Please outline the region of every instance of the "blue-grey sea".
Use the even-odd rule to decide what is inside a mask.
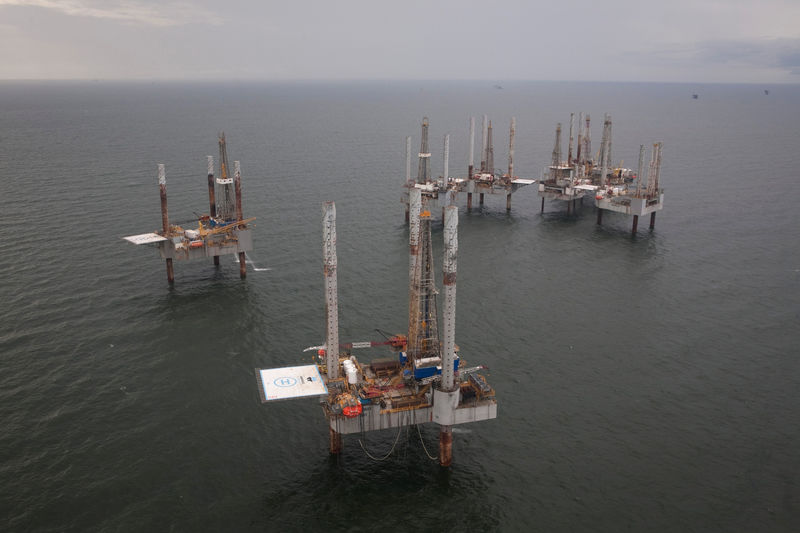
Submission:
[[[0,531],[800,531],[800,187],[800,86],[507,82],[500,88],[481,82],[195,83],[0,82]],[[603,112],[613,116],[613,160],[634,168],[641,144],[663,141],[664,206],[652,231],[644,218],[632,237],[630,217],[606,212],[599,227],[591,200],[569,216],[563,203],[548,202],[542,215],[535,186],[519,189],[507,214],[504,196],[487,196],[485,205],[468,213],[460,197],[456,341],[465,365],[485,364],[499,403],[497,419],[454,428],[453,467],[444,470],[424,452],[437,446],[438,426],[403,432],[390,459],[377,463],[365,455],[356,436],[345,436],[343,454],[331,458],[323,413],[313,398],[261,405],[253,368],[306,364],[311,358],[301,350],[324,340],[321,204],[332,199],[337,205],[341,341],[382,340],[375,328],[398,334],[407,329],[408,235],[401,201],[407,135],[417,153],[422,116],[429,116],[433,173],[441,175],[443,136],[450,133],[450,175],[466,174],[470,116],[493,119],[496,167],[506,166],[509,119],[516,117],[516,174],[535,179],[550,161],[556,122],[564,123],[564,153],[570,112],[590,112],[595,151],[600,143]],[[217,133],[225,130],[230,160],[241,160],[245,216],[257,217],[247,279],[241,280],[231,255],[216,269],[210,261],[176,262],[173,288],[155,249],[126,243],[121,237],[161,227],[156,164],[165,163],[170,217],[181,223],[207,211],[206,155],[217,155]],[[367,434],[365,446],[376,457],[391,449],[395,431]],[[436,262],[441,260],[441,225],[435,224]],[[378,348],[358,354],[362,360],[388,355]]]

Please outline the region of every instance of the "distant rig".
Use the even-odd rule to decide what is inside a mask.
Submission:
[[[542,199],[541,209],[543,213],[546,199],[567,201],[567,214],[574,212],[578,199],[581,203],[587,194],[593,195],[598,212],[597,225],[602,224],[603,211],[612,211],[633,216],[632,233],[636,235],[639,217],[650,214],[650,229],[654,229],[656,212],[663,209],[664,191],[659,185],[662,147],[662,142],[654,143],[645,186],[642,182],[644,167],[645,147],[640,145],[638,172],[620,165],[614,168],[611,164],[612,124],[610,115],[605,115],[600,149],[596,159],[591,159],[590,115],[585,116],[585,129],[583,113],[579,113],[578,124],[577,146],[574,152],[574,112],[570,116],[570,126],[567,159],[562,159],[561,123],[556,126],[555,141],[550,166],[543,171],[539,184],[538,194]]]
[[[234,161],[233,175],[230,174],[225,136],[222,132],[219,136],[220,166],[220,175],[215,180],[213,156],[207,156],[209,204],[210,212],[192,221],[197,223],[196,228],[185,229],[179,225],[170,223],[168,214],[166,188],[165,165],[158,164],[158,179],[161,201],[162,230],[154,232],[124,237],[124,239],[134,244],[155,244],[166,263],[167,277],[169,284],[174,283],[173,260],[186,260],[204,258],[213,258],[214,265],[219,266],[219,256],[237,254],[241,278],[246,278],[246,252],[252,250],[252,234],[247,225],[256,218],[243,219],[242,210],[242,194],[240,161]]]
[[[545,200],[566,201],[568,214],[575,213],[578,201],[582,206],[584,197],[593,196],[598,213],[597,224],[602,224],[603,211],[612,211],[633,216],[632,233],[636,234],[639,216],[650,215],[650,228],[654,229],[656,212],[663,209],[664,191],[659,185],[662,147],[661,143],[654,143],[646,183],[644,183],[644,145],[640,146],[638,171],[620,166],[614,167],[611,162],[612,124],[610,115],[605,115],[601,145],[596,157],[591,158],[591,116],[580,113],[578,117],[577,143],[575,137],[575,112],[570,117],[569,141],[566,160],[562,156],[561,124],[557,124],[555,141],[550,164],[541,174],[538,185],[538,193],[541,198],[541,212],[544,212]],[[511,211],[511,195],[522,187],[536,183],[535,179],[520,178],[514,175],[514,145],[516,122],[512,116],[509,134],[508,170],[504,172],[495,168],[491,121],[484,115],[480,166],[477,171],[474,166],[474,118],[470,118],[470,145],[467,177],[451,177],[449,173],[449,134],[444,137],[443,173],[437,178],[432,178],[428,132],[429,123],[427,116],[423,119],[417,178],[411,179],[411,137],[406,137],[406,177],[402,199],[407,224],[410,216],[410,190],[419,189],[429,208],[441,206],[444,214],[444,207],[456,204],[459,193],[466,193],[466,204],[468,211],[472,208],[473,194],[479,194],[479,205],[484,206],[484,194],[502,194],[506,196],[506,211]]]
[[[396,444],[402,428],[433,422],[440,426],[438,462],[444,467],[452,463],[452,425],[497,418],[497,404],[494,391],[479,372],[484,366],[468,368],[461,366],[455,339],[455,315],[457,235],[457,208],[451,205],[445,209],[443,286],[444,300],[442,339],[439,334],[431,236],[431,212],[421,190],[414,188],[410,192],[409,291],[409,320],[408,335],[394,335],[384,342],[339,343],[335,206],[331,201],[324,205],[323,228],[323,244],[326,309],[326,344],[309,348],[318,350],[319,364],[271,369],[255,369],[262,402],[301,397],[318,397],[329,427],[330,454],[339,454],[342,449],[342,435],[397,428]],[[360,361],[350,352],[355,348],[365,348],[377,345],[389,345],[394,353],[393,357]],[[431,459],[437,458],[424,449]]]
[[[476,172],[474,165],[474,151],[475,123],[474,118],[470,118],[470,142],[467,178],[449,177],[449,135],[444,136],[444,164],[443,173],[438,179],[432,178],[428,132],[429,123],[427,117],[423,118],[421,129],[421,142],[417,178],[411,179],[411,137],[406,137],[406,168],[405,191],[402,198],[405,208],[405,220],[409,223],[410,203],[410,192],[414,189],[420,190],[429,208],[442,206],[442,214],[444,218],[444,207],[455,204],[459,193],[466,193],[468,210],[472,208],[473,194],[479,194],[479,205],[483,207],[485,194],[498,194],[506,196],[506,210],[511,211],[511,195],[520,188],[535,183],[533,179],[520,178],[514,175],[514,145],[516,122],[512,116],[509,135],[508,168],[506,173],[494,167],[494,152],[492,136],[492,124],[484,114],[482,129],[482,143],[480,167]]]

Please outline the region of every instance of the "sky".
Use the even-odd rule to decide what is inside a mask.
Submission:
[[[540,3],[530,0],[287,0],[279,2],[272,0],[0,0],[0,79],[279,80],[487,80],[498,83],[515,80],[618,81],[713,83],[800,83],[800,0],[558,0]]]

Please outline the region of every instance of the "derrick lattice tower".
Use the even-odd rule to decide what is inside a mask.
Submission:
[[[412,198],[412,214],[419,212],[418,223],[411,226],[412,237],[410,243],[411,251],[409,309],[408,357],[413,361],[441,357],[441,352],[438,326],[437,291],[435,281],[433,257],[433,249],[431,241],[431,212],[426,200],[416,193]]]
[[[419,155],[419,165],[418,170],[417,183],[424,184],[430,180],[431,176],[431,168],[430,159],[431,155],[429,147],[428,134],[428,118],[424,117],[422,122],[421,141],[421,145]]]
[[[220,199],[217,209],[217,213],[223,221],[236,220],[236,214],[235,195],[232,175],[228,160],[226,141],[224,132],[219,133],[220,169],[220,173],[216,181],[220,188],[218,195]]]

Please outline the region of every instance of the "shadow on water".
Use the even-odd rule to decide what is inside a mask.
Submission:
[[[327,530],[372,531],[385,528],[394,531],[420,531],[420,524],[429,524],[439,531],[494,531],[502,522],[502,508],[487,497],[496,481],[479,463],[463,457],[450,468],[444,468],[429,458],[420,440],[416,427],[401,428],[395,452],[384,461],[377,462],[368,458],[360,448],[357,435],[345,436],[346,449],[341,455],[319,458],[305,476],[298,476],[280,487],[266,486],[262,502],[262,516],[256,521],[266,528],[280,525],[282,531],[318,531]],[[428,452],[436,450],[439,430],[423,426],[421,434]],[[385,431],[386,440],[378,445],[375,434],[366,438],[374,442],[367,449],[377,454],[389,445],[396,433]],[[387,509],[397,509],[398,502],[407,502],[403,514],[387,515]]]

